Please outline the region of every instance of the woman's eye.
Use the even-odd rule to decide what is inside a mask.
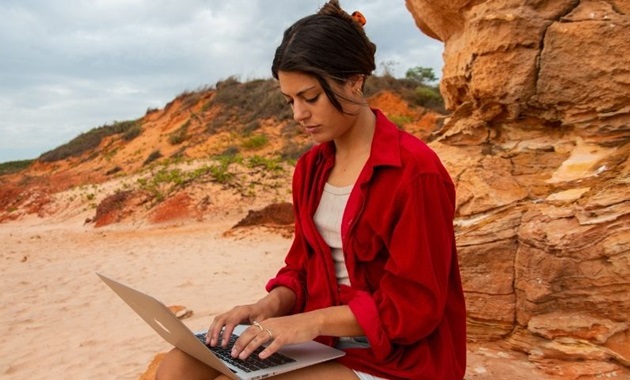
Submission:
[[[316,96],[312,98],[305,99],[306,102],[309,103],[314,103],[318,100],[319,96],[318,94],[317,96]]]

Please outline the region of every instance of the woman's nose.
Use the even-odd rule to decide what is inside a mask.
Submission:
[[[310,115],[309,110],[308,112],[307,107],[299,102],[294,102],[293,107],[293,116],[295,121],[300,122],[301,122],[307,119]]]

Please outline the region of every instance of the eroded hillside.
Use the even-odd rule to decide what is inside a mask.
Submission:
[[[0,176],[0,223],[31,215],[64,219],[93,209],[86,221],[98,226],[129,220],[159,222],[176,218],[202,219],[215,208],[248,204],[290,201],[290,180],[294,162],[311,144],[310,139],[300,131],[273,80],[258,80],[242,83],[233,78],[228,78],[212,87],[184,93],[160,109],[147,110],[145,115],[137,120],[118,122],[90,130],[58,148],[43,154],[26,169],[14,174]],[[405,87],[393,78],[376,78],[371,87],[370,105],[381,109],[400,126],[427,140],[443,115],[403,100]]]

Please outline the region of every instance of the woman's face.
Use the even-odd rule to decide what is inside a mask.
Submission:
[[[315,142],[320,143],[342,138],[352,126],[355,117],[341,112],[334,107],[316,78],[307,74],[296,72],[286,72],[280,71],[278,75],[280,86],[280,90],[287,102],[292,108],[295,120],[300,124],[306,133],[310,135]],[[351,85],[340,85],[336,83],[331,83],[332,90],[346,97],[351,97]],[[349,103],[340,98],[341,105],[346,109]]]

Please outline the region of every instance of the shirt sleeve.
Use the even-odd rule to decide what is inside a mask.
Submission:
[[[383,359],[390,355],[397,345],[415,344],[431,335],[442,322],[452,278],[451,265],[455,251],[453,226],[454,204],[454,188],[451,182],[445,180],[436,173],[425,173],[418,176],[399,190],[385,223],[391,224],[385,243],[389,256],[384,266],[385,270],[376,290],[372,293],[365,291],[354,292],[348,303],[369,340],[375,355]]]
[[[292,290],[296,296],[296,300],[293,308],[291,314],[299,313],[304,310],[306,299],[306,290],[304,270],[305,266],[304,260],[306,256],[305,252],[306,248],[304,243],[304,239],[298,234],[298,228],[296,222],[296,234],[292,245],[285,259],[285,264],[274,277],[267,283],[266,288],[268,292],[279,286],[283,286]]]
[[[302,231],[299,207],[295,206],[300,204],[297,198],[300,193],[298,187],[300,181],[296,180],[302,172],[302,166],[300,161],[295,170],[293,182],[293,200],[295,219],[295,228],[294,239],[290,248],[285,258],[285,264],[274,277],[267,283],[266,288],[268,292],[279,286],[283,286],[292,290],[296,296],[296,300],[293,308],[291,314],[302,312],[304,310],[306,302],[306,274],[307,246],[306,239]]]

